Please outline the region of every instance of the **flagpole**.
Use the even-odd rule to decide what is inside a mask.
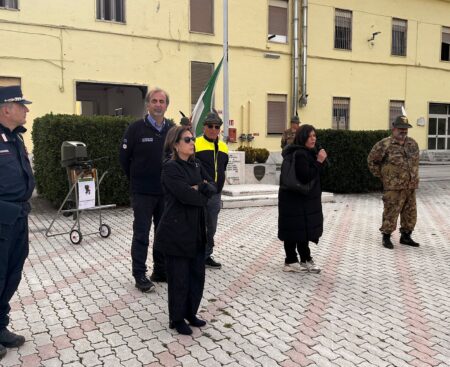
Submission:
[[[229,96],[228,73],[228,0],[223,0],[223,66],[223,110],[224,132],[224,141],[228,143],[229,129]]]

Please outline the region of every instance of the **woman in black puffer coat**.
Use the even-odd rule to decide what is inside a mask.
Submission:
[[[168,287],[169,327],[174,328],[181,334],[189,335],[193,330],[186,324],[185,319],[192,326],[200,327],[206,325],[205,321],[197,318],[197,312],[202,298],[205,278],[205,265],[204,258],[206,239],[205,208],[208,198],[217,192],[217,186],[202,168],[199,161],[194,158],[194,143],[195,139],[187,128],[180,126],[171,129],[167,135],[165,147],[166,160],[163,164],[161,180],[164,192],[165,202],[164,210],[156,232],[155,245],[158,250],[164,253],[165,257]]]
[[[320,269],[312,259],[308,241],[318,243],[323,231],[323,217],[321,199],[320,172],[327,155],[324,149],[316,150],[316,132],[314,126],[305,124],[300,126],[296,133],[294,142],[283,149],[282,153],[283,159],[295,153],[295,168],[297,180],[304,184],[314,181],[315,182],[308,194],[304,194],[284,188],[280,184],[278,205],[279,211],[278,238],[283,241],[286,255],[283,271],[292,272],[312,272],[319,273]],[[299,263],[296,250],[301,257]]]

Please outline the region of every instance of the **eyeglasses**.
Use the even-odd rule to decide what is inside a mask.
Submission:
[[[206,125],[209,129],[213,129],[214,128],[215,130],[219,130],[220,128],[220,126],[218,125],[212,124],[208,124]]]
[[[191,142],[192,141],[194,143],[196,139],[195,137],[184,137],[180,140],[182,140],[187,144]]]

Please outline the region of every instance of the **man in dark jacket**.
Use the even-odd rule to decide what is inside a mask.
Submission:
[[[155,232],[164,208],[164,204],[161,183],[161,174],[163,147],[167,132],[173,125],[164,118],[169,102],[169,95],[164,90],[157,88],[149,91],[145,99],[146,106],[148,113],[144,118],[131,124],[125,132],[120,150],[120,163],[130,182],[131,198],[134,215],[132,243],[131,247],[132,265],[132,274],[135,279],[137,288],[144,292],[151,292],[155,287],[151,281],[166,281],[164,256],[160,251],[153,249],[153,272],[149,280],[146,275],[147,269],[146,265],[149,243],[149,236],[152,218],[153,218]]]
[[[29,200],[35,187],[35,183],[27,152],[21,134],[27,130],[22,126],[26,123],[26,115],[29,110],[25,105],[31,103],[23,98],[21,88],[17,86],[0,87],[0,222],[0,359],[7,353],[6,348],[17,348],[26,342],[23,336],[15,334],[8,330],[10,306],[9,302],[19,286],[24,263],[29,251],[28,230],[28,216],[30,209]]]
[[[221,206],[221,192],[223,188],[225,180],[225,173],[228,162],[228,147],[224,142],[219,140],[220,128],[223,122],[218,115],[214,113],[209,113],[206,117],[204,123],[204,135],[196,140],[195,146],[196,150],[196,158],[200,160],[208,175],[213,178],[217,186],[217,194],[213,195],[208,201],[207,206],[207,242],[205,256],[205,265],[209,268],[221,269],[221,264],[213,259],[212,255],[214,244],[214,237],[217,227],[218,217]]]

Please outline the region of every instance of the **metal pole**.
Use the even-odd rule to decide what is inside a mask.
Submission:
[[[296,116],[299,99],[299,46],[299,5],[298,0],[294,0],[293,5],[293,62],[292,66],[293,70],[293,76],[292,111],[291,116]]]
[[[229,129],[229,96],[228,73],[228,0],[223,0],[223,63],[223,109],[224,131],[224,141],[228,143]]]

